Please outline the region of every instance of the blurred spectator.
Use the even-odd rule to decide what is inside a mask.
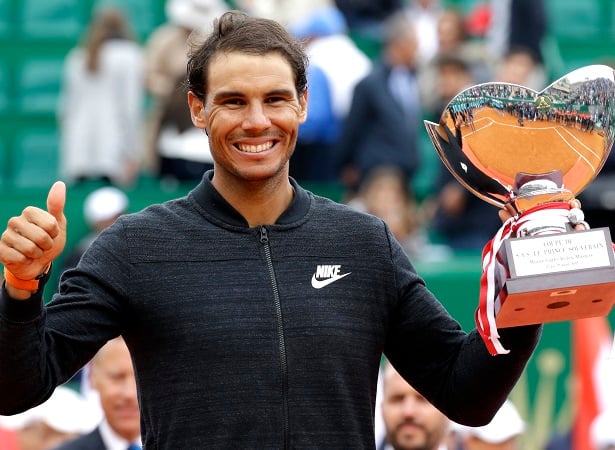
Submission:
[[[404,0],[373,0],[367,1],[345,0],[335,0],[335,4],[343,14],[347,22],[350,34],[364,52],[371,58],[379,55],[383,44],[382,39],[386,21],[394,14],[402,9],[404,4]]]
[[[61,175],[68,181],[79,181],[89,179],[104,179],[121,184],[130,184],[138,173],[142,147],[143,81],[143,57],[141,48],[133,39],[127,19],[120,9],[105,7],[96,11],[88,28],[84,43],[69,52],[66,58],[59,115],[61,134]]]
[[[99,450],[132,449],[131,445],[137,445],[133,448],[141,448],[140,427],[140,415],[138,406],[136,382],[131,357],[123,338],[119,337],[108,341],[97,353],[91,361],[89,374],[92,388],[97,392],[104,415],[102,421],[97,428],[89,433],[66,442],[54,450]]]
[[[308,73],[309,99],[307,121],[300,126],[298,139],[291,166],[291,175],[301,181],[337,181],[337,176],[334,153],[334,148],[339,138],[343,120],[347,115],[352,99],[352,93],[358,81],[368,74],[371,67],[371,61],[354,43],[348,36],[345,19],[341,12],[335,7],[316,9],[312,14],[302,20],[290,24],[289,29],[294,35],[304,41],[310,61]]]
[[[340,174],[343,182],[352,195],[372,169],[383,165],[396,167],[401,170],[408,183],[420,164],[418,137],[422,114],[418,86],[414,71],[416,67],[417,39],[415,31],[403,13],[398,13],[389,19],[386,26],[386,43],[379,62],[375,64],[369,74],[358,83],[354,91],[350,112],[346,118],[339,144]]]
[[[406,15],[416,31],[418,38],[418,61],[421,65],[426,63],[434,57],[438,49],[438,25],[443,9],[441,0],[409,0],[405,10]]]
[[[456,425],[455,428],[459,427],[458,434],[461,439],[461,449],[466,450],[522,450],[522,438],[525,432],[525,424],[513,403],[508,399],[502,406],[490,423],[481,427],[468,427]]]
[[[440,55],[434,59],[435,72],[434,76],[435,84],[435,91],[433,95],[433,109],[425,111],[426,116],[435,122],[439,122],[442,114],[445,111],[448,104],[456,95],[465,89],[475,84],[475,81],[469,63],[462,57],[454,53],[449,53]]]
[[[369,73],[372,65],[370,60],[355,44],[347,35],[347,25],[344,17],[336,7],[318,9],[306,18],[291,24],[290,31],[299,38],[305,41],[307,54],[311,65],[317,65],[325,72],[329,81],[332,93],[332,103],[335,116],[344,117],[348,114],[352,100],[353,91],[357,83]]]
[[[536,91],[540,91],[546,87],[546,80],[544,70],[539,65],[535,55],[532,51],[524,47],[511,47],[499,61],[496,70],[494,81],[516,84],[530,88]]]
[[[444,450],[450,423],[449,419],[420,394],[387,362],[383,368],[382,381],[382,395],[381,410],[386,432],[385,441],[378,445],[378,450],[409,450],[413,449],[432,450]]]
[[[48,400],[38,406],[27,411],[13,416],[0,417],[0,427],[14,431],[17,437],[18,450],[48,450],[68,440],[89,432],[95,428],[97,419],[96,415],[82,398],[73,390],[63,386],[59,386]]]
[[[398,168],[382,166],[372,170],[359,189],[359,195],[350,204],[354,207],[381,218],[385,221],[393,234],[407,253],[413,259],[426,259],[441,258],[447,255],[444,248],[430,244],[425,227],[424,215],[412,194],[411,189],[406,183],[403,173]]]
[[[90,231],[86,236],[81,239],[75,247],[68,253],[63,262],[63,271],[77,266],[81,256],[100,232],[112,224],[119,216],[127,211],[129,203],[128,197],[123,191],[118,188],[110,186],[106,186],[95,190],[86,197],[83,207],[83,214]]]
[[[437,50],[434,56],[419,68],[419,84],[421,92],[421,100],[425,113],[429,116],[439,116],[442,106],[441,92],[438,88],[437,82],[438,62],[439,58],[448,55],[454,55],[464,60],[468,65],[472,76],[472,80],[478,83],[490,81],[493,75],[494,63],[483,41],[470,38],[465,29],[465,19],[461,12],[455,9],[444,9],[440,15],[437,25]],[[451,98],[451,94],[445,94],[444,98]]]
[[[304,17],[311,15],[314,11],[319,9],[333,6],[333,0],[235,0],[234,3],[242,10],[256,17],[263,17],[275,20],[286,26]]]
[[[294,151],[291,157],[290,176],[301,182],[335,181],[337,177],[335,153],[335,145],[338,140],[342,121],[334,115],[332,104],[332,95],[329,82],[324,71],[318,65],[309,65],[307,72],[307,77],[309,89],[309,98],[307,119],[300,127]]]
[[[207,135],[193,124],[186,99],[186,93],[184,88],[185,74],[176,80],[175,90],[161,106],[161,109],[154,138],[157,173],[160,178],[169,184],[175,184],[186,181],[197,181],[201,179],[205,171],[213,168],[213,159],[210,149]]]
[[[490,0],[491,18],[489,28],[487,32],[487,39],[492,56],[497,60],[503,58],[511,49],[521,47],[532,53],[536,62],[536,70],[541,72],[543,80],[545,79],[543,63],[542,43],[547,31],[547,16],[543,0]],[[542,89],[544,85],[537,88]]]
[[[480,251],[484,246],[494,235],[501,226],[501,222],[497,215],[497,208],[474,195],[463,186],[442,163],[437,184],[438,193],[435,206],[435,213],[431,220],[432,230],[440,240],[454,251]],[[473,84],[472,76],[468,65],[463,59],[452,55],[444,57],[440,57],[438,61],[438,75],[439,97],[442,106],[441,113],[445,110],[446,105],[459,93]],[[462,133],[462,128],[469,126],[460,123],[456,125],[458,133]],[[434,120],[439,123],[439,116]]]
[[[153,30],[145,44],[146,78],[146,89],[152,100],[148,114],[146,142],[146,163],[151,172],[176,180],[199,179],[204,171],[212,166],[208,138],[202,133],[195,130],[190,118],[183,82],[186,77],[187,56],[192,40],[196,40],[211,28],[214,19],[229,9],[224,0],[166,0],[165,11],[168,21]]]
[[[165,4],[165,11],[168,22],[161,25],[152,31],[146,43],[145,49],[146,69],[146,84],[147,92],[157,100],[165,100],[176,90],[176,80],[181,76],[185,76],[187,57],[189,46],[188,39],[192,32],[206,32],[211,28],[213,20],[228,9],[223,0],[167,0]]]

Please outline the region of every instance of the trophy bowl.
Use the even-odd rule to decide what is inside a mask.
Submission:
[[[590,65],[571,72],[557,80],[540,92],[515,84],[492,82],[475,85],[459,93],[448,103],[438,123],[425,121],[428,134],[442,162],[462,185],[482,200],[515,213],[515,220],[530,215],[537,209],[557,205],[566,205],[593,181],[603,166],[615,141],[615,70],[605,65]],[[567,320],[608,314],[615,300],[615,266],[609,228],[573,232],[571,222],[567,217],[557,219],[555,224],[540,224],[506,236],[496,257],[505,265],[506,278],[497,286],[495,307],[497,325],[502,327]]]

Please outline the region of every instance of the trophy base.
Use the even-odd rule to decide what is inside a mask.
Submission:
[[[615,302],[615,270],[611,267],[557,273],[553,274],[521,277],[507,280],[501,294],[502,303],[499,311],[496,316],[496,325],[501,328],[525,325],[574,320],[584,318],[608,315]]]

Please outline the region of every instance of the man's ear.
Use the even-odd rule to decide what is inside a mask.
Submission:
[[[307,88],[301,96],[300,94],[299,99],[300,108],[299,117],[299,121],[300,123],[304,123],[307,119],[308,107],[308,93]]]
[[[94,369],[93,371],[91,365],[87,374],[90,385],[93,389],[98,391],[98,377]]]
[[[207,127],[207,121],[206,116],[204,110],[204,106],[203,101],[198,98],[192,91],[189,91],[187,95],[188,104],[191,114],[191,118],[192,122],[197,128],[206,129]]]

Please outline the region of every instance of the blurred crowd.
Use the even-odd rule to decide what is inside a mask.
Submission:
[[[416,194],[417,178],[435,151],[425,139],[424,119],[437,121],[449,101],[467,86],[488,81],[505,81],[539,89],[547,82],[540,48],[548,25],[542,1],[513,0],[481,2],[469,12],[443,0],[393,0],[372,2],[332,1],[168,0],[165,5],[167,20],[140,42],[134,36],[129,19],[118,6],[97,7],[81,42],[67,55],[58,114],[61,136],[60,157],[62,178],[71,184],[95,179],[124,189],[134,184],[142,172],[159,178],[168,187],[197,181],[213,164],[207,136],[192,125],[184,87],[185,67],[190,46],[210,30],[214,18],[230,8],[277,20],[304,43],[310,59],[308,78],[310,98],[307,122],[301,126],[291,165],[291,176],[307,186],[337,186],[344,201],[373,214],[384,215],[413,258],[438,259],[455,252],[478,251],[500,226],[495,208],[472,195],[455,180],[438,160],[426,187]],[[371,192],[396,185],[397,194]],[[385,201],[368,199],[379,196]]]
[[[215,17],[232,8],[275,19],[304,42],[310,59],[308,120],[300,127],[296,150],[291,160],[291,175],[308,187],[315,182],[341,185],[344,203],[382,218],[413,259],[440,260],[455,252],[479,252],[500,226],[496,208],[471,194],[439,163],[428,192],[416,195],[416,177],[425,162],[423,119],[438,122],[449,101],[465,88],[482,82],[497,81],[519,84],[539,91],[549,82],[540,48],[549,22],[542,0],[487,0],[471,11],[459,10],[443,0],[386,0],[366,2],[339,0],[168,0],[165,9],[168,20],[140,43],[133,34],[130,22],[119,7],[98,7],[81,42],[67,55],[58,115],[61,137],[61,177],[72,185],[95,179],[111,186],[86,200],[83,211],[91,230],[66,261],[67,269],[76,261],[93,236],[127,210],[129,201],[121,192],[135,183],[140,173],[150,173],[169,185],[200,180],[204,171],[214,167],[207,136],[192,125],[184,88],[185,68],[190,44],[208,32]],[[46,450],[100,430],[107,442],[138,445],[138,428],[135,424],[134,374],[125,366],[127,355],[118,347],[111,368],[125,367],[113,380],[124,383],[111,394],[93,366],[81,372],[77,389],[61,388],[43,405],[17,416],[0,418],[0,450]],[[433,449],[522,448],[474,446],[468,443],[479,438],[491,443],[510,442],[523,433],[525,425],[514,411],[506,410],[505,424],[482,430],[449,428],[458,437],[454,444],[439,441]],[[605,438],[610,427],[596,425],[601,444],[614,445],[615,437]],[[117,422],[105,408],[106,395],[114,397]],[[383,448],[407,448],[394,445],[392,431],[378,443]],[[448,420],[435,421],[440,425],[449,430]]]

